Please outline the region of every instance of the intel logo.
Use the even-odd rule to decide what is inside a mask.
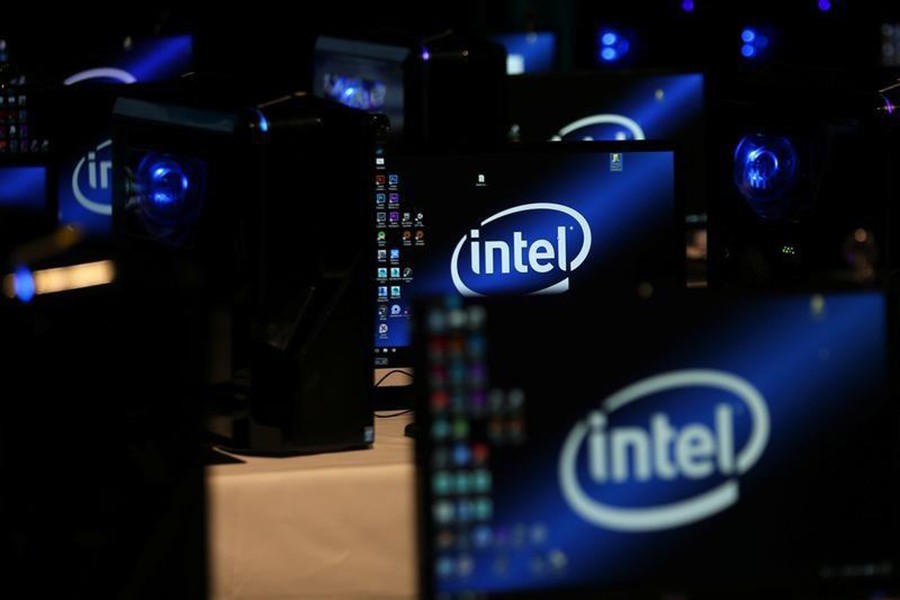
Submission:
[[[615,114],[598,114],[579,119],[563,127],[550,141],[573,140],[591,141],[596,140],[646,140],[644,131],[637,122],[627,116]]]
[[[112,208],[111,171],[112,167],[111,152],[111,139],[102,142],[82,156],[76,164],[71,175],[71,189],[75,199],[84,209],[99,215],[108,216],[112,215]]]
[[[105,80],[118,83],[131,84],[137,81],[136,77],[128,71],[115,67],[100,67],[79,72],[70,76],[63,81],[64,85],[73,85],[84,81],[97,80]]]
[[[473,297],[500,294],[559,294],[569,290],[569,274],[581,266],[588,256],[591,246],[591,231],[587,220],[577,211],[564,205],[551,203],[532,203],[509,208],[486,219],[459,240],[451,258],[451,277],[454,285],[461,295]]]
[[[712,370],[681,370],[657,375],[637,382],[606,398],[601,407],[575,426],[565,439],[559,461],[559,481],[564,498],[575,513],[594,525],[622,532],[658,531],[691,524],[713,516],[739,501],[739,477],[753,467],[766,449],[770,433],[768,408],[763,397],[748,381],[729,373]],[[611,426],[617,412],[638,402],[665,403],[663,392],[683,391],[708,387],[721,392],[713,397],[722,398],[707,407],[705,416],[691,410],[694,422],[675,424],[674,414],[684,415],[679,406],[670,405],[668,413],[662,406],[648,414],[640,425]],[[689,497],[670,499],[663,503],[648,503],[648,499],[665,495],[666,487],[691,490]],[[630,493],[620,495],[617,504],[597,497],[616,486],[630,486]],[[741,448],[737,448],[736,424],[739,418],[750,421],[749,433]]]

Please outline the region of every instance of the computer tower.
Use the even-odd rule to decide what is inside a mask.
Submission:
[[[240,95],[233,86],[189,82],[158,97],[121,97],[114,108],[114,229],[130,250],[163,262],[179,257],[190,261],[201,287],[211,332],[206,348],[217,356],[207,378],[214,393],[211,425],[221,446],[252,453],[288,454],[363,448],[373,443],[370,354],[372,324],[369,275],[367,177],[373,172],[376,140],[386,129],[383,118],[300,93],[262,99]],[[317,195],[322,188],[331,190],[327,198]]]

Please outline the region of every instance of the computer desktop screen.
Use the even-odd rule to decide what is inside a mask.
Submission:
[[[377,294],[373,304],[376,315],[374,338],[375,368],[388,369],[411,365],[413,299],[422,296],[447,293],[465,297],[550,294],[580,296],[586,289],[684,285],[680,201],[677,193],[675,155],[669,147],[647,142],[521,145],[490,153],[397,155],[376,156],[377,172],[373,194],[375,220],[373,235]]]
[[[704,128],[704,75],[697,73],[660,73],[640,71],[610,71],[526,75],[508,78],[509,136],[511,140],[524,142],[604,140],[664,140],[674,143],[683,156],[686,214],[706,214],[706,190]]]
[[[675,296],[617,299],[602,293],[570,298],[475,299],[466,306],[458,298],[418,311],[420,368],[429,376],[416,379],[416,419],[423,438],[418,446],[422,598],[689,598],[693,599],[826,598],[888,598],[897,593],[897,542],[898,410],[888,386],[888,303],[884,293],[875,290],[718,297],[697,289]]]
[[[317,39],[314,52],[313,79],[313,93],[317,96],[331,99],[353,108],[386,114],[390,122],[392,135],[398,135],[403,131],[404,115],[404,79],[403,64],[409,53],[409,48],[364,41],[322,36]]]
[[[553,70],[556,66],[557,56],[557,43],[555,31],[533,31],[529,32],[501,33],[490,36],[492,40],[504,46],[507,51],[507,75],[518,75],[526,73],[539,73]]]

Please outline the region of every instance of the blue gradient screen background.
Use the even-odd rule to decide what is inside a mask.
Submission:
[[[46,168],[42,166],[30,166],[18,165],[16,166],[0,166],[0,207],[11,208],[28,212],[41,213],[47,210],[46,185]]]
[[[628,71],[600,72],[553,73],[508,78],[510,137],[515,140],[528,143],[548,141],[568,125],[588,117],[613,114],[629,118],[639,126],[647,140],[661,140],[675,143],[684,155],[685,204],[689,215],[706,213],[706,188],[704,130],[704,76],[698,73],[652,73]],[[576,129],[561,137],[565,141],[581,141],[586,137],[596,140],[635,139],[632,131],[619,125],[607,123],[590,125]]]
[[[826,592],[830,586],[851,585],[874,591],[892,578],[898,554],[896,508],[898,409],[887,400],[887,333],[885,296],[878,292],[838,292],[818,296],[803,294],[734,298],[693,295],[686,301],[669,297],[629,304],[600,299],[558,297],[488,302],[487,361],[490,388],[525,392],[525,443],[491,447],[493,519],[488,523],[496,543],[480,548],[470,544],[439,551],[430,545],[432,565],[445,556],[465,556],[474,563],[471,575],[434,579],[436,592],[481,591],[500,598],[512,591],[590,588],[609,589],[633,584],[660,590],[721,593],[742,590],[756,599],[793,588]],[[679,369],[716,369],[742,377],[757,388],[767,403],[770,420],[770,441],[758,462],[740,477],[738,503],[702,521],[662,531],[633,533],[615,531],[588,523],[571,510],[559,488],[558,463],[563,441],[574,425],[612,393],[649,376]],[[714,429],[713,406],[724,401],[734,408],[735,449],[743,448],[753,426],[744,405],[731,394],[710,388],[690,387],[652,394],[610,415],[610,426],[638,425],[646,429],[651,414],[662,411],[676,428],[697,422]],[[718,474],[705,479],[596,484],[588,474],[587,453],[582,446],[577,463],[578,480],[590,497],[610,505],[630,508],[656,506],[692,497],[724,481]],[[524,527],[527,532],[538,526],[546,533],[540,543],[496,544],[497,538]],[[420,393],[419,424],[427,432],[434,419]],[[420,497],[424,511],[436,500],[426,483]],[[566,556],[565,567],[556,571],[547,567],[553,554]],[[431,522],[424,534],[426,545],[439,533],[442,525]],[[484,436],[484,424],[471,421],[472,440]],[[494,567],[499,556],[506,564],[502,575]],[[424,445],[420,464],[432,465]]]

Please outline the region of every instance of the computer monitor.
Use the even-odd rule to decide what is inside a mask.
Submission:
[[[706,289],[676,295],[655,294],[646,300],[599,293],[574,297],[450,300],[419,311],[419,366],[428,376],[417,378],[417,423],[422,435],[417,445],[422,597],[426,599],[596,598],[633,599],[886,598],[897,593],[898,407],[888,392],[888,299],[876,290],[748,296],[710,296]]]
[[[557,59],[557,41],[555,32],[549,31],[531,31],[525,32],[500,33],[491,36],[492,40],[501,44],[507,51],[507,75],[518,75],[528,73],[538,73],[555,70]]]
[[[317,96],[331,99],[353,108],[386,114],[390,121],[392,134],[396,136],[402,134],[404,121],[404,80],[403,63],[410,52],[407,47],[325,36],[320,36],[315,43],[312,92]]]
[[[704,128],[704,76],[699,73],[661,73],[641,71],[609,71],[526,75],[508,79],[509,136],[511,140],[525,142],[603,140],[664,140],[675,144],[683,156],[686,214],[702,214],[706,212],[706,190]]]
[[[588,144],[553,144],[509,146],[491,153],[391,155],[376,157],[375,214],[372,252],[376,259],[373,275],[376,280],[374,350],[377,381],[395,369],[412,366],[412,299],[423,295],[454,294],[458,296],[560,294],[578,297],[589,289],[645,289],[684,284],[680,217],[682,210],[677,190],[675,153],[668,146],[647,142],[594,143]],[[409,379],[394,377],[400,383]]]

